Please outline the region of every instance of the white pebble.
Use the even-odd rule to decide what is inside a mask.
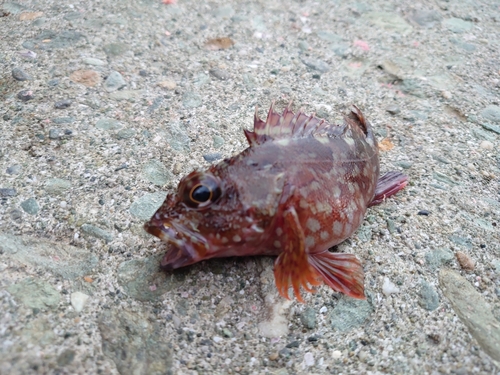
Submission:
[[[493,150],[494,146],[492,142],[485,140],[480,143],[480,148],[487,150]]]
[[[326,310],[328,310],[326,306],[324,306],[318,311],[322,314],[326,312],[328,311]]]
[[[222,341],[223,340],[222,338],[218,336],[215,336],[212,338],[215,343],[218,343]]]
[[[313,366],[315,364],[314,355],[312,353],[308,352],[304,355],[304,362],[307,367]]]
[[[182,322],[181,323],[181,319],[178,316],[174,315],[173,314],[172,320],[175,327],[175,328],[179,328],[180,327]]]
[[[89,296],[81,292],[75,292],[71,294],[70,298],[71,304],[75,310],[78,313],[82,311],[86,303],[89,298]]]
[[[446,91],[442,91],[441,94],[443,98],[447,99],[451,99],[452,97],[452,96],[451,92],[444,90]]]
[[[338,359],[340,358],[342,354],[341,351],[337,350],[334,350],[332,353],[332,358],[334,359]]]
[[[386,277],[385,276],[382,288],[382,292],[387,296],[394,293],[398,293],[399,292],[399,288]]]

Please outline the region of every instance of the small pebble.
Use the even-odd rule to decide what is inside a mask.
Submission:
[[[427,210],[421,210],[419,211],[418,211],[417,215],[426,216],[427,216],[431,213]]]
[[[386,277],[385,276],[383,284],[382,289],[383,294],[387,296],[391,294],[397,293],[400,291],[399,288]]]
[[[0,188],[0,197],[11,197],[16,195],[17,193],[15,189],[11,188]]]
[[[474,270],[475,266],[475,261],[471,258],[465,253],[460,251],[457,251],[455,255],[462,269],[469,271],[470,271]]]
[[[293,341],[286,345],[286,348],[295,348],[299,347],[300,343],[299,341]]]
[[[313,366],[315,364],[314,355],[312,353],[308,352],[304,355],[304,364],[308,367]]]
[[[182,165],[179,163],[175,163],[173,167],[172,172],[177,175],[178,174],[180,174],[182,170]]]
[[[118,90],[126,86],[126,82],[121,74],[115,71],[112,71],[105,81],[104,84],[106,91],[111,92]]]
[[[174,90],[177,86],[176,82],[171,80],[165,80],[158,83],[159,88],[160,87],[163,88],[170,90]]]
[[[24,201],[20,204],[22,209],[27,213],[31,215],[34,215],[38,213],[39,211],[39,206],[37,202],[34,198],[30,198]]]
[[[13,68],[12,71],[12,77],[18,81],[23,81],[32,80],[32,77],[21,69],[19,68]]]
[[[230,73],[225,70],[216,68],[214,69],[209,70],[209,74],[214,77],[220,80],[226,80],[230,78]]]
[[[395,115],[401,112],[399,106],[395,105],[391,105],[387,107],[386,110],[389,113]]]
[[[62,130],[58,129],[50,129],[49,132],[49,138],[55,140],[60,138],[62,134]]]
[[[75,292],[70,295],[71,304],[77,313],[81,312],[89,298],[89,296],[81,292]]]
[[[9,167],[6,169],[6,173],[10,175],[16,175],[20,173],[21,171],[21,166],[19,165],[16,165]]]
[[[450,99],[454,96],[451,93],[451,92],[445,90],[441,92],[442,97],[446,99]]]
[[[180,328],[181,324],[182,323],[180,318],[178,316],[174,315],[172,318],[173,323],[175,328]]]
[[[332,358],[334,359],[338,359],[340,358],[342,354],[341,351],[337,350],[334,350],[332,353]]]
[[[222,338],[218,336],[214,336],[212,339],[215,343],[219,343],[219,342],[223,341],[223,338]]]
[[[213,162],[222,158],[222,154],[218,153],[211,153],[207,154],[204,154],[203,157],[207,162]]]
[[[33,99],[34,98],[33,91],[29,90],[22,90],[17,94],[17,98],[21,100],[22,101],[26,102]]]
[[[485,140],[480,143],[480,148],[482,149],[489,150],[493,150],[494,146],[492,142]]]
[[[269,357],[270,360],[273,361],[277,360],[279,356],[279,352],[274,352],[270,354]]]
[[[54,107],[57,109],[63,109],[67,108],[71,105],[72,101],[68,99],[64,99],[66,100],[62,100],[55,103]]]

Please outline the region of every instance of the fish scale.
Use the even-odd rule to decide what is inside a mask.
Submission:
[[[253,131],[244,131],[250,146],[239,154],[203,171],[194,171],[181,180],[176,193],[168,195],[164,203],[145,225],[145,230],[167,242],[167,251],[161,263],[167,271],[215,257],[264,255],[277,256],[274,269],[277,289],[287,299],[290,286],[299,301],[303,301],[300,292],[301,287],[310,292],[312,286],[325,283],[335,290],[355,298],[364,298],[364,276],[360,261],[352,254],[332,253],[328,249],[346,239],[359,227],[369,206],[380,203],[406,186],[408,177],[398,172],[390,172],[380,178],[378,147],[372,128],[359,109],[354,106],[341,125],[332,125],[326,121],[301,112],[294,113],[289,105],[281,114],[275,111],[272,104],[265,122],[255,113]]]

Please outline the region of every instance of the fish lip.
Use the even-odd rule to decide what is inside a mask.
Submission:
[[[168,271],[192,264],[204,259],[203,256],[208,250],[208,243],[199,233],[195,232],[184,225],[174,221],[160,220],[153,217],[150,221],[146,223],[144,227],[147,232],[157,237],[166,242],[170,245],[168,250],[161,262],[161,267]]]

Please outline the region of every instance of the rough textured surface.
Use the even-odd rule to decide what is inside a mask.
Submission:
[[[468,328],[483,350],[496,360],[500,362],[500,327],[492,312],[491,306],[487,304],[481,296],[467,280],[455,271],[444,269],[439,274],[440,283],[443,289],[443,294],[450,300],[454,310],[462,321]]]
[[[154,373],[191,374],[302,374],[361,373],[442,374],[497,373],[495,337],[500,317],[499,153],[500,121],[499,1],[343,1],[337,0],[213,1],[177,0],[177,4],[162,4],[161,0],[60,2],[7,0],[0,3],[0,328],[0,374],[139,374]],[[247,146],[241,128],[251,128],[254,106],[268,107],[273,99],[281,110],[293,99],[295,106],[337,123],[351,104],[356,104],[373,124],[381,146],[381,172],[398,169],[409,175],[411,184],[394,198],[369,210],[360,231],[338,247],[340,251],[356,254],[364,265],[369,303],[352,303],[323,286],[302,305],[278,298],[274,284],[271,258],[224,259],[201,263],[175,274],[160,273],[154,264],[166,247],[144,233],[142,226],[182,176],[215,160],[236,154]],[[454,255],[465,252],[475,265],[472,271],[463,270]],[[75,312],[77,291],[88,297],[80,313]],[[387,278],[400,292],[385,295],[382,288]],[[274,320],[274,333],[265,327]],[[467,317],[469,307],[480,310]],[[358,317],[355,324],[346,314]]]

